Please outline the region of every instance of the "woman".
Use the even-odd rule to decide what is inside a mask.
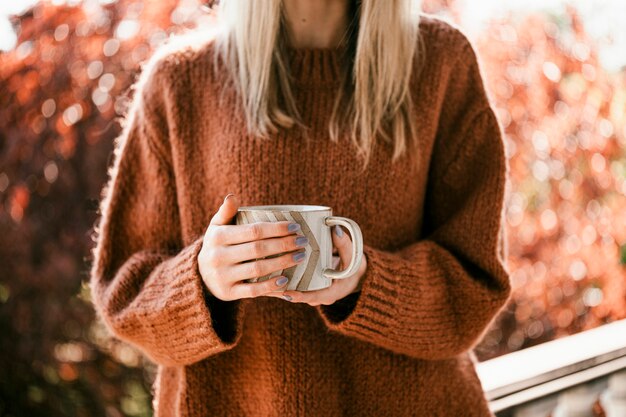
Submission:
[[[220,28],[210,37],[194,33],[194,42],[161,49],[144,68],[116,150],[108,184],[104,190],[91,278],[93,300],[98,312],[114,335],[137,346],[159,366],[154,395],[156,416],[405,416],[492,416],[474,369],[475,358],[471,351],[510,296],[509,276],[504,264],[506,249],[501,219],[508,170],[501,130],[483,84],[481,70],[473,46],[456,26],[413,9],[413,0],[266,0],[223,0],[220,9]],[[360,272],[323,290],[308,292],[286,291],[283,279],[248,284],[244,280],[295,265],[300,233],[286,222],[235,225],[233,219],[239,205],[302,204],[329,205],[335,214],[356,220],[364,237],[364,261]],[[339,228],[332,238],[342,264],[350,263],[351,241]],[[285,251],[290,253],[269,259],[257,259]]]

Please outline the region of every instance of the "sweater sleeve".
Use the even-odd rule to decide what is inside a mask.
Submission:
[[[121,134],[116,140],[113,165],[109,169],[109,180],[102,192],[103,197],[100,204],[100,218],[95,231],[97,235],[90,275],[91,295],[97,312],[107,327],[115,336],[136,346],[156,363],[170,366],[187,365],[234,347],[241,335],[241,300],[224,302],[208,292],[199,273],[197,257],[203,244],[203,234],[198,235],[185,245],[182,241],[171,152],[169,151],[166,97],[169,86],[162,76],[162,64],[154,65],[143,71]]]
[[[424,237],[394,251],[387,251],[364,243],[367,268],[362,280],[361,291],[349,295],[331,305],[315,306],[328,329],[399,353],[422,359],[433,360],[453,357],[474,347],[480,340],[491,322],[510,297],[511,289],[509,275],[505,265],[506,247],[502,217],[508,166],[501,128],[484,90],[474,50],[466,43],[463,65],[451,76],[442,111],[439,129],[431,160],[424,212]]]

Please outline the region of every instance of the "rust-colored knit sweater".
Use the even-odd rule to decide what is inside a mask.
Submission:
[[[159,365],[153,401],[158,416],[491,416],[474,368],[475,355],[471,351],[510,295],[509,275],[504,263],[506,247],[501,223],[508,165],[500,126],[484,88],[482,71],[473,46],[458,27],[432,15],[422,14],[421,31],[426,47],[426,66],[411,85],[421,147],[421,168],[405,158],[391,164],[392,144],[379,143],[364,174],[357,172],[362,165],[347,137],[334,144],[325,131],[338,81],[337,49],[289,49],[300,109],[311,129],[313,142],[305,145],[301,135],[285,129],[265,143],[246,134],[243,113],[229,89],[219,105],[219,90],[226,74],[211,72],[212,42],[167,52],[147,67],[118,142],[108,184],[104,189],[91,274],[92,297],[98,313],[114,335],[135,345]],[[352,218],[361,226],[368,267],[362,279],[362,289],[328,306],[312,306],[266,296],[223,302],[208,293],[199,274],[197,258],[207,226],[228,192],[237,193],[242,205],[307,204],[332,206],[333,214]]]

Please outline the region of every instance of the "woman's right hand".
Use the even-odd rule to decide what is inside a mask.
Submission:
[[[253,283],[241,282],[247,279],[263,276],[275,271],[285,269],[303,261],[304,255],[294,259],[294,255],[303,251],[302,246],[307,245],[306,240],[300,247],[296,243],[300,229],[299,225],[290,221],[262,222],[236,225],[231,223],[237,212],[239,202],[236,196],[229,194],[211,220],[204,235],[202,248],[198,255],[199,271],[206,286],[212,295],[224,301],[262,296],[275,291],[282,291],[286,285],[287,281],[278,286],[277,281],[283,276],[278,276],[266,281]],[[269,259],[257,259],[284,252],[289,252]],[[292,231],[287,228],[291,224],[296,224],[297,228]]]

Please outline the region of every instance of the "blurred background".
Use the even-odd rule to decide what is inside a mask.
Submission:
[[[111,338],[94,316],[87,285],[88,255],[93,243],[90,236],[115,137],[121,132],[117,120],[131,100],[128,88],[136,78],[140,63],[170,35],[215,22],[208,3],[194,0],[87,0],[23,1],[0,2],[0,335],[0,416],[152,416],[150,388],[155,370],[135,349]],[[477,46],[489,91],[505,133],[511,170],[511,192],[505,205],[514,296],[474,352],[483,361],[626,318],[626,152],[626,2],[620,0],[592,1],[532,1],[424,0],[422,9],[460,25]]]

